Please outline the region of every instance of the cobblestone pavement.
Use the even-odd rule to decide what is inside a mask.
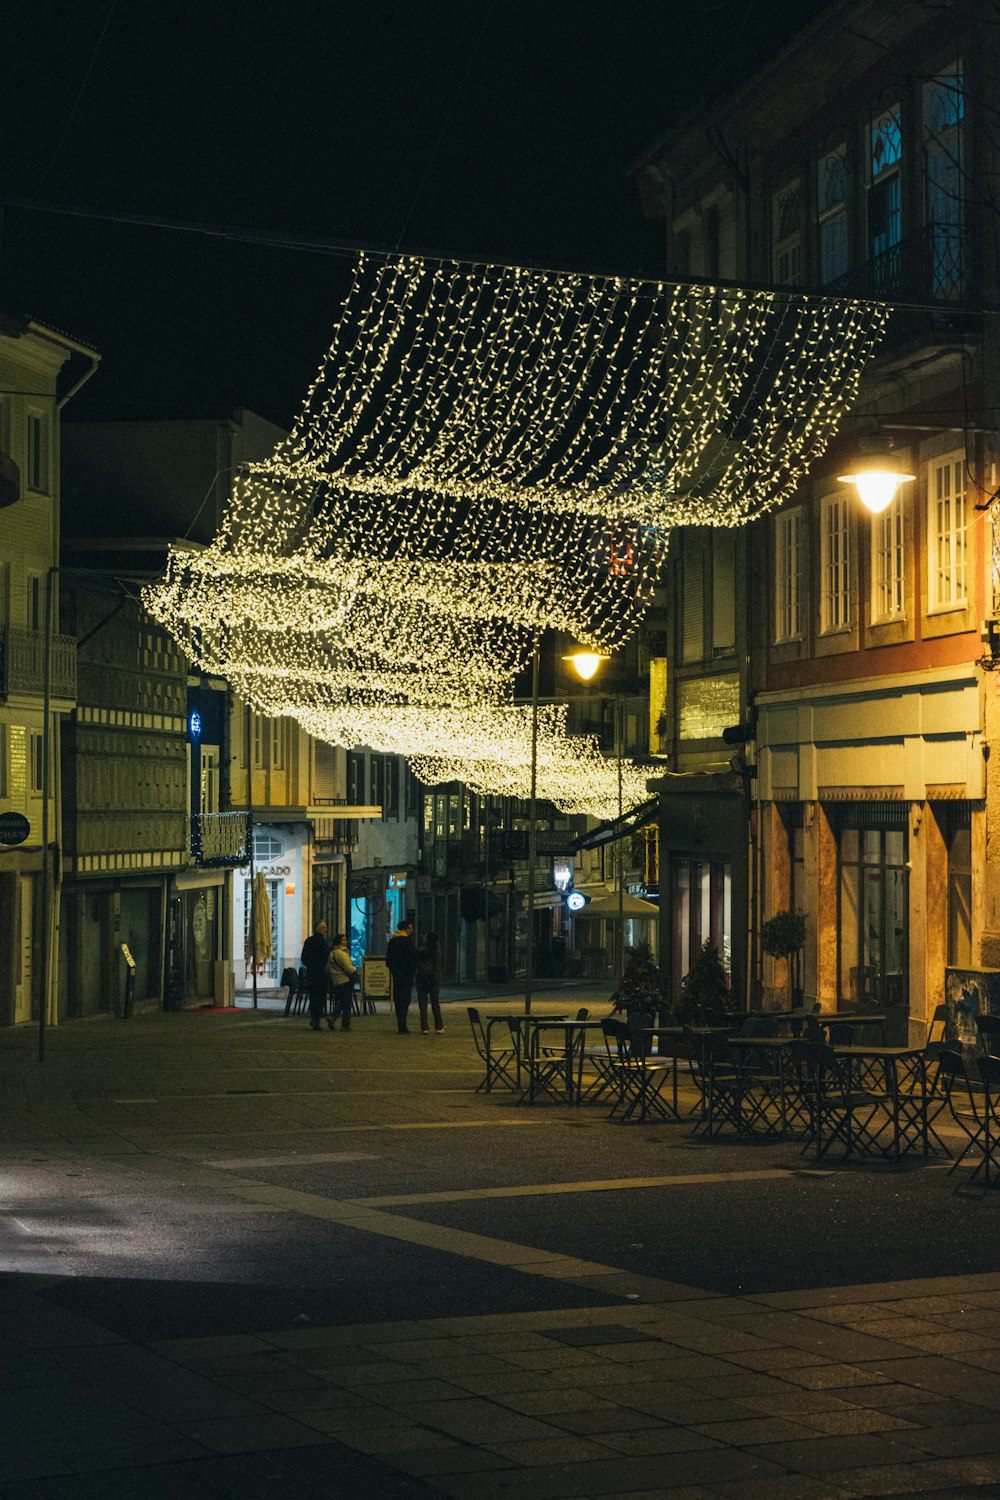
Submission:
[[[481,1072],[461,1006],[449,1007],[444,1035],[397,1037],[387,1015],[359,1019],[349,1036],[318,1034],[279,1014],[177,1015],[79,1023],[54,1032],[41,1068],[29,1033],[0,1035],[4,1164],[0,1200],[0,1496],[13,1500],[89,1497],[356,1496],[602,1500],[606,1497],[819,1497],[1000,1495],[1000,1195],[980,1193],[940,1162],[815,1167],[794,1142],[698,1145],[685,1125],[618,1127],[598,1109],[517,1106],[510,1094],[475,1094]],[[554,1012],[581,998],[568,994],[541,1003]]]

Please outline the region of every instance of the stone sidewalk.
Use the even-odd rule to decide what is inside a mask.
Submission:
[[[361,1237],[373,1255],[396,1243],[439,1258],[442,1283],[463,1262],[547,1287],[552,1306],[487,1314],[323,1323],[302,1318],[223,1335],[139,1339],[70,1307],[74,1283],[62,1273],[58,1245],[33,1260],[43,1271],[0,1274],[0,1497],[4,1500],[205,1500],[209,1497],[451,1497],[455,1500],[602,1500],[612,1496],[687,1500],[852,1500],[877,1496],[1000,1497],[1000,1237],[995,1271],[733,1296],[632,1271],[571,1248],[549,1249],[504,1225],[500,1234],[420,1216],[422,1204],[496,1195],[558,1203],[613,1188],[651,1201],[678,1177],[559,1181],[546,1123],[576,1125],[580,1112],[559,1106],[513,1115],[509,1101],[470,1093],[481,1071],[466,1027],[448,1022],[444,1038],[399,1039],[384,1015],[342,1041],[269,1016],[157,1017],[148,1026],[95,1023],[65,1029],[42,1070],[32,1063],[30,1036],[0,1039],[0,1071],[7,1080],[8,1183],[44,1150],[65,1152],[66,1176],[119,1172],[217,1212],[224,1236],[240,1211],[270,1216],[275,1226],[319,1225]],[[240,1122],[249,1097],[273,1068],[271,1102],[286,1111],[301,1097],[316,1111],[316,1083],[325,1078],[334,1130],[453,1132],[456,1125],[531,1124],[533,1141],[522,1186],[365,1195],[267,1180],[268,1124],[254,1147]],[[685,1181],[719,1182],[719,1234],[727,1233],[725,1179],[793,1177],[751,1146],[699,1173],[709,1157],[687,1154]],[[242,1157],[216,1160],[188,1134],[166,1135],[172,1113],[205,1117]],[[982,1233],[1000,1228],[1000,1194],[982,1199]],[[316,1076],[336,1055],[350,1045],[352,1072]],[[943,1194],[952,1189],[939,1164],[917,1170]],[[393,1096],[374,1091],[361,1064],[383,1070]],[[613,1144],[647,1138],[608,1126]],[[461,1097],[463,1116],[445,1114]]]

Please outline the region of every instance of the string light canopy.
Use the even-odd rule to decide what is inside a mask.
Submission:
[[[408,755],[425,782],[460,779],[487,793],[523,796],[531,742],[513,702],[513,682],[545,628],[569,633],[597,657],[619,648],[641,620],[665,557],[667,529],[678,524],[739,525],[784,500],[824,447],[855,396],[860,374],[885,327],[885,309],[849,300],[361,254],[332,341],[292,432],[267,462],[250,466],[235,485],[219,536],[204,551],[175,550],[162,581],[145,592],[147,606],[201,667],[226,676],[262,712],[294,715],[318,737]],[[543,723],[538,793],[568,810],[617,809],[617,788],[595,741],[568,736],[559,715]],[[641,770],[626,766],[638,802],[645,794]]]

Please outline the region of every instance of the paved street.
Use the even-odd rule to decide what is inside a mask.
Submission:
[[[985,1195],[940,1165],[816,1167],[796,1144],[694,1143],[686,1125],[613,1125],[602,1108],[519,1107],[509,1094],[474,1094],[481,1072],[462,1005],[449,1006],[444,1035],[398,1037],[387,1014],[358,1019],[350,1035],[318,1033],[279,1012],[159,1015],[73,1024],[51,1034],[45,1066],[36,1065],[31,1030],[0,1036],[4,1157],[0,1250],[0,1496],[13,1500],[109,1497],[498,1497],[813,1497],[1000,1495],[1000,1195]],[[555,1012],[595,996],[567,992],[540,1004]]]

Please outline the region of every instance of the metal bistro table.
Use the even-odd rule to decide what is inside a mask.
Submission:
[[[834,1056],[847,1062],[851,1077],[859,1087],[882,1097],[892,1135],[891,1146],[882,1154],[893,1155],[897,1161],[905,1150],[917,1149],[926,1157],[932,1150],[928,1125],[926,1060],[922,1048],[853,1044],[833,1047]],[[876,1133],[876,1141],[885,1130]]]
[[[878,1027],[880,1044],[885,1045],[886,1015],[880,1012],[838,1011],[831,1012],[796,1010],[764,1012],[764,1017],[790,1027],[794,1035],[801,1036],[803,1028],[812,1024],[825,1029],[832,1025],[871,1026]]]
[[[527,1087],[522,1092],[520,1102],[531,1104],[544,1094],[560,1103],[562,1097],[554,1085],[564,1087],[564,1098],[571,1103],[579,1102],[584,1044],[587,1030],[602,1030],[601,1020],[580,1020],[553,1016],[525,1017],[509,1017],[520,1038],[520,1061],[528,1075]],[[543,1050],[544,1036],[546,1032],[561,1034],[563,1040],[561,1049]]]
[[[774,1126],[768,1110],[769,1103],[777,1108],[779,1135],[789,1134],[790,1126],[804,1128],[808,1122],[808,1112],[805,1102],[797,1097],[794,1089],[789,1089],[785,1063],[797,1039],[793,1036],[729,1036],[728,1047],[745,1081],[752,1084],[754,1075],[747,1069],[755,1054],[759,1057],[767,1056],[771,1060],[772,1073],[767,1081],[769,1086],[761,1088],[761,1104],[754,1103],[753,1110],[746,1123],[746,1132],[753,1134],[774,1135]],[[777,1098],[773,1094],[773,1082],[776,1077],[778,1087]],[[756,1121],[762,1122],[758,1132],[754,1127]]]

